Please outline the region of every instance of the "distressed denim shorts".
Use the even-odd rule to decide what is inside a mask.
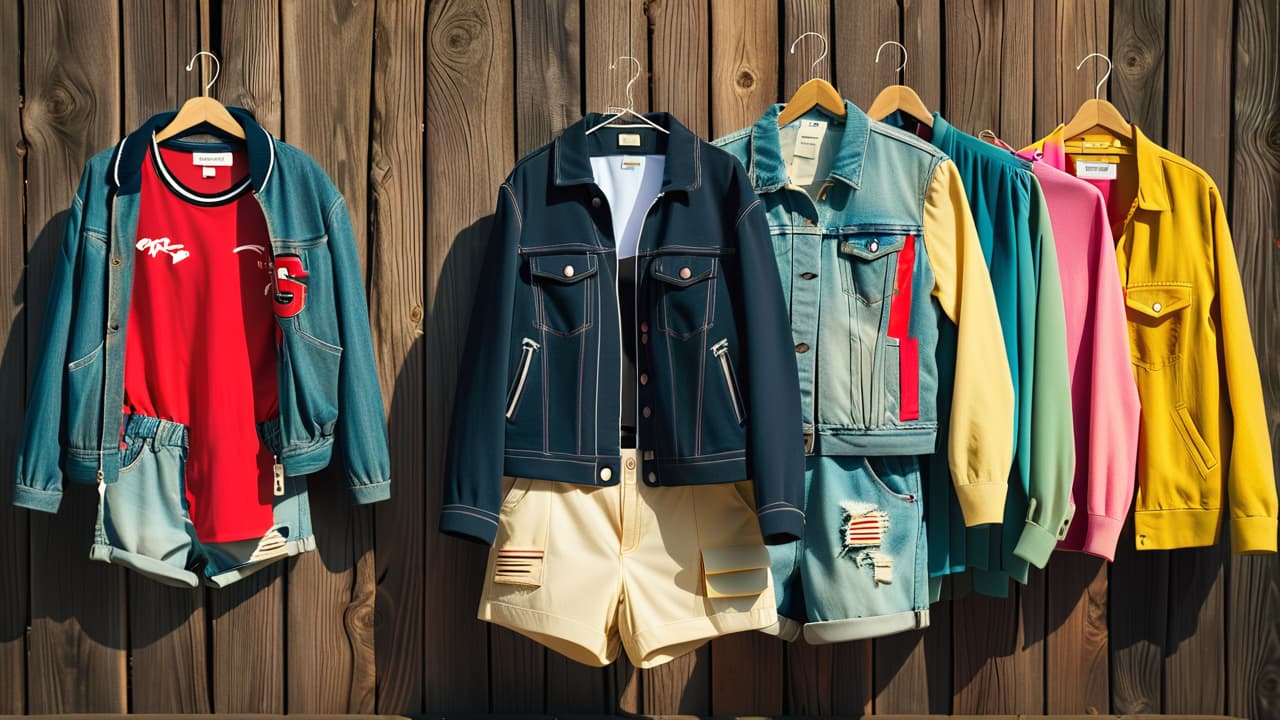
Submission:
[[[188,443],[188,428],[180,423],[134,414],[126,418],[121,446],[121,466],[117,482],[98,485],[100,500],[90,558],[130,568],[161,583],[181,587],[196,587],[202,582],[217,587],[226,586],[282,558],[315,548],[303,477],[285,477],[284,494],[273,498],[274,525],[262,538],[230,542],[200,542],[188,510],[184,480]]]
[[[927,557],[919,459],[913,456],[890,457],[810,456],[806,466],[806,527],[801,540],[769,547],[780,622],[763,631],[793,642],[802,632],[806,641],[815,645],[875,637],[926,627],[929,621]]]

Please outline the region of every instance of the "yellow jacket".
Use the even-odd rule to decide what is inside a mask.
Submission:
[[[1163,549],[1212,545],[1228,508],[1234,550],[1240,554],[1277,551],[1277,491],[1258,367],[1251,337],[1239,272],[1221,195],[1210,177],[1199,167],[1150,141],[1134,126],[1134,140],[1124,142],[1128,151],[1106,156],[1110,136],[1084,137],[1065,146],[1061,125],[1037,144],[1047,162],[1080,176],[1073,157],[1080,149],[1090,149],[1079,159],[1114,164],[1115,180],[1092,180],[1106,195],[1115,238],[1119,273],[1125,292],[1132,364],[1142,405],[1135,510],[1136,543],[1139,549]],[[1094,175],[1107,176],[1111,168],[1094,166]]]

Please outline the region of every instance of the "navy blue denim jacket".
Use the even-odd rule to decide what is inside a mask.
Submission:
[[[620,481],[622,326],[618,293],[618,262],[607,199],[594,180],[591,156],[619,155],[618,127],[585,133],[604,118],[593,114],[566,129],[558,139],[521,159],[501,187],[458,385],[440,529],[490,543],[497,533],[503,474],[595,486],[614,485]],[[645,471],[643,481],[651,485],[687,485],[754,480],[757,511],[765,537],[776,542],[798,536],[802,528],[803,445],[795,351],[764,210],[743,167],[732,156],[703,141],[666,113],[647,116],[671,133],[645,132],[624,149],[627,155],[665,155],[663,183],[642,224],[636,258],[637,403],[646,409],[635,420]]]
[[[385,500],[391,492],[385,419],[376,370],[359,259],[345,201],[321,168],[307,154],[272,137],[245,109],[228,108],[245,130],[253,193],[264,213],[274,255],[296,255],[308,273],[306,306],[294,317],[279,319],[279,417],[258,428],[290,476],[314,472],[328,466],[336,439],[349,485],[357,503]],[[126,322],[129,314],[140,192],[140,168],[156,130],[169,124],[176,112],[156,115],[116,146],[89,160],[69,212],[51,284],[18,459],[14,504],[53,513],[61,503],[63,475],[76,482],[115,482],[119,466],[124,380]]]

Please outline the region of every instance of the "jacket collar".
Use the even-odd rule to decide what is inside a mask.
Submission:
[[[642,146],[625,148],[627,154],[662,154],[662,146],[665,141],[665,157],[662,191],[680,190],[691,191],[700,186],[701,153],[701,139],[667,112],[645,114],[645,118],[669,131],[668,136],[653,132],[642,134]],[[616,136],[618,131],[610,127],[587,136],[587,130],[603,122],[608,115],[597,113],[589,113],[578,121],[571,125],[553,141],[554,183],[561,186],[593,184],[595,180],[591,164],[591,155],[621,154],[616,145],[609,144],[605,139]]]
[[[152,144],[154,133],[166,126],[177,115],[177,111],[168,111],[152,116],[137,129],[122,139],[116,148],[111,161],[108,180],[122,193],[137,192],[140,186],[140,169]],[[252,188],[256,192],[261,192],[273,174],[276,158],[275,139],[256,122],[249,111],[236,107],[227,107],[228,111],[245,130],[247,150]]]
[[[750,159],[748,170],[757,193],[772,192],[790,183],[782,155],[779,129],[777,121],[784,104],[775,104],[753,125],[751,132]],[[859,189],[862,179],[863,162],[869,135],[871,121],[862,110],[845,99],[845,130],[831,168],[830,175],[846,183],[855,189]]]
[[[1130,124],[1134,137],[1133,145],[1138,176],[1138,192],[1137,203],[1140,208],[1150,211],[1167,211],[1171,208],[1163,165],[1163,155],[1169,152],[1147,137],[1137,125]],[[1043,161],[1060,170],[1069,171],[1065,148],[1064,125],[1060,125],[1034,146],[1043,153]]]

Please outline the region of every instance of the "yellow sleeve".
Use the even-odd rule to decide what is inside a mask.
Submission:
[[[954,163],[948,159],[937,165],[928,189],[923,222],[925,244],[935,276],[934,296],[958,330],[954,388],[947,453],[957,497],[967,526],[1002,522],[1013,453],[1014,393],[994,293],[963,185]]]
[[[1248,320],[1242,285],[1221,197],[1214,186],[1210,196],[1214,211],[1214,243],[1218,285],[1217,300],[1220,311],[1219,342],[1232,418],[1231,454],[1228,464],[1227,490],[1233,550],[1238,553],[1273,553],[1277,551],[1277,523],[1278,507],[1276,481],[1268,432],[1270,427],[1265,411],[1259,371]]]

